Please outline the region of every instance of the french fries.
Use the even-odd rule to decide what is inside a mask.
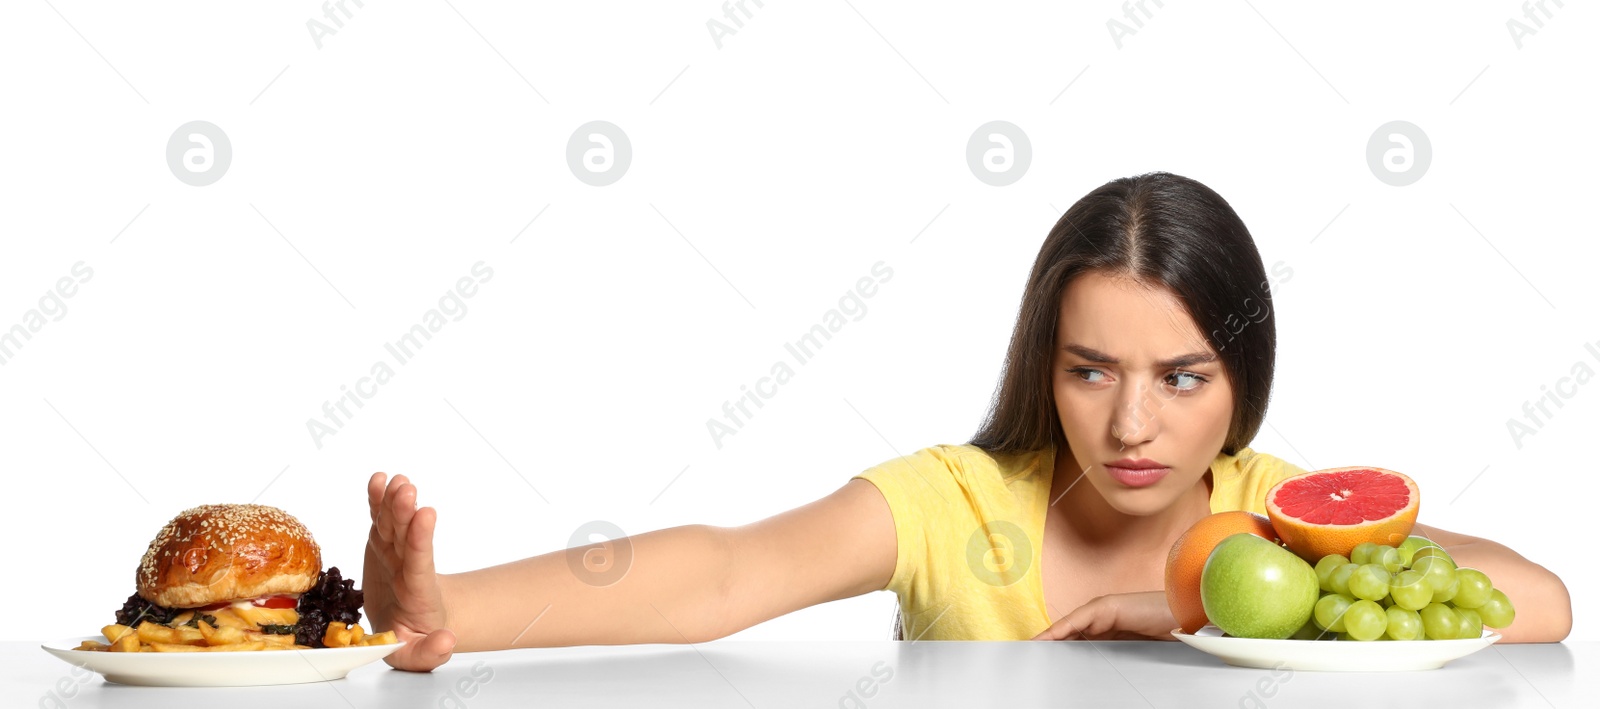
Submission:
[[[294,609],[280,609],[253,607],[248,608],[236,606],[218,611],[219,622],[223,621],[221,615],[230,614],[236,615],[251,628],[260,625],[293,625],[298,622],[298,612]]]
[[[351,629],[351,625],[339,622],[330,622],[327,626],[323,639],[325,647],[349,647],[352,643],[354,633]]]
[[[147,621],[141,623],[136,631],[141,644],[154,644],[159,643],[170,644],[203,645],[207,644],[207,640],[199,629],[186,627],[170,627]]]
[[[206,651],[207,647],[175,643],[157,642],[153,642],[146,645],[151,651],[160,652],[201,652]]]
[[[234,614],[216,615],[216,626],[201,618],[193,628],[179,623],[180,617],[186,621],[194,616],[188,612],[175,618],[170,626],[147,620],[140,622],[136,628],[118,624],[104,625],[101,632],[107,641],[83,640],[75,650],[111,652],[226,652],[314,649],[309,646],[296,643],[295,635],[266,633]],[[324,644],[330,648],[394,644],[398,642],[394,630],[368,635],[359,624],[331,622],[324,636]],[[269,620],[282,620],[283,616],[263,616]]]
[[[220,646],[244,643],[249,639],[245,631],[233,626],[223,626],[210,631],[202,630],[202,634],[206,636],[205,643],[209,646]],[[200,621],[200,625],[210,629],[209,624],[204,621]]]
[[[212,646],[207,646],[196,648],[203,651],[257,651],[265,649],[266,643],[261,640],[249,640],[243,642]],[[185,648],[191,648],[196,646],[181,646]],[[157,650],[162,652],[162,648],[158,646]]]

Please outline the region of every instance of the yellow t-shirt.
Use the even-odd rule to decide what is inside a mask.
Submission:
[[[941,444],[890,460],[852,477],[871,481],[884,495],[893,515],[898,545],[896,566],[887,588],[899,596],[903,637],[908,640],[1027,640],[1050,627],[1040,572],[1045,509],[1054,469],[1055,449],[996,456],[974,446]],[[1220,454],[1211,465],[1212,481],[1211,511],[1247,510],[1265,514],[1265,493],[1280,480],[1306,471],[1288,462],[1246,447],[1234,456]]]

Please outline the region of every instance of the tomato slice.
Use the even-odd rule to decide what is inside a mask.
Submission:
[[[298,598],[278,595],[254,599],[252,603],[256,606],[275,609],[292,609],[297,607],[298,603]]]
[[[297,608],[298,601],[296,597],[277,595],[252,599],[252,606],[276,609],[290,609]],[[190,609],[198,611],[218,610],[233,605],[234,601],[224,601]]]

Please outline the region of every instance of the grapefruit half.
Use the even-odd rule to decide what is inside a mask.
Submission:
[[[1288,548],[1313,565],[1327,554],[1349,555],[1356,545],[1365,542],[1398,547],[1409,535],[1415,523],[1420,503],[1420,492],[1414,481],[1400,473],[1371,466],[1356,466],[1321,470],[1288,478],[1279,482],[1267,492],[1265,506],[1273,528]]]
[[[1270,521],[1262,515],[1246,511],[1226,511],[1212,514],[1199,520],[1177,539],[1170,551],[1165,570],[1164,584],[1170,610],[1184,632],[1192,634],[1207,624],[1208,618],[1204,611],[1201,596],[1202,571],[1211,552],[1222,540],[1236,533],[1248,533],[1276,542],[1277,536]]]

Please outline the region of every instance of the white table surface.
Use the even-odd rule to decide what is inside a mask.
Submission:
[[[1177,642],[1136,641],[994,642],[787,642],[721,641],[697,645],[588,646],[458,654],[431,674],[396,671],[381,662],[356,669],[344,679],[320,683],[252,688],[148,688],[109,684],[96,674],[76,683],[67,664],[43,651],[36,642],[0,642],[0,707],[181,707],[337,707],[435,707],[479,709],[534,706],[629,707],[903,707],[960,706],[965,708],[1055,706],[1130,707],[1493,707],[1600,707],[1600,642],[1495,645],[1433,671],[1376,673],[1293,672],[1275,679],[1269,670],[1236,668]],[[64,678],[72,696],[64,699],[58,683]]]

